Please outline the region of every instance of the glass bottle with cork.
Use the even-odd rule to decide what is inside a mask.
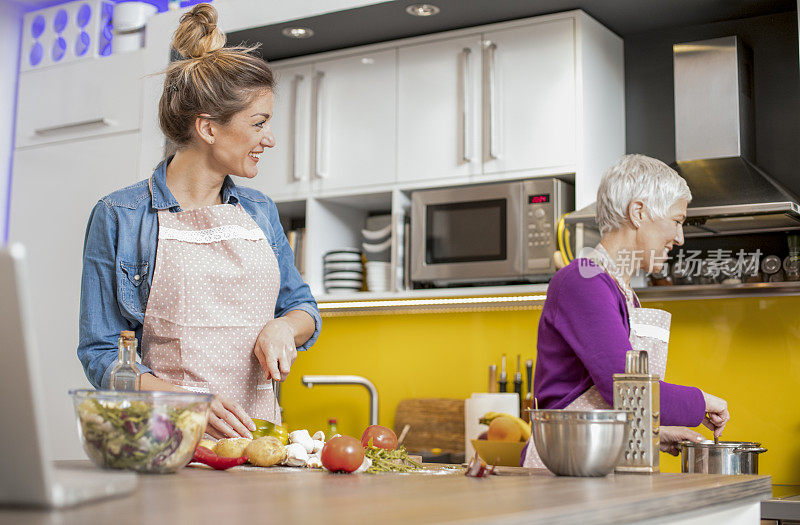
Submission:
[[[135,391],[140,390],[141,382],[141,373],[136,364],[136,358],[138,342],[133,331],[122,331],[118,343],[118,363],[111,372],[110,377],[110,387],[112,390]]]

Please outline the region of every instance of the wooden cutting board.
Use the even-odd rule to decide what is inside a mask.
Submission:
[[[394,429],[398,437],[407,423],[411,426],[403,444],[409,452],[429,451],[434,448],[440,448],[442,452],[459,453],[463,454],[465,449],[464,408],[464,399],[432,398],[414,398],[401,400],[396,410]]]

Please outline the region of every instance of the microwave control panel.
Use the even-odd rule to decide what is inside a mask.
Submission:
[[[574,203],[574,189],[569,183],[556,179],[527,180],[523,185],[523,203],[525,227],[523,231],[523,244],[525,255],[525,273],[529,275],[548,273],[554,273],[556,269],[553,260],[553,254],[558,248],[557,244],[556,229],[559,218],[565,213],[572,210]]]

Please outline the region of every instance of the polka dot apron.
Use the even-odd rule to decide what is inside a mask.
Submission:
[[[603,246],[599,244],[588,258],[612,277],[625,297],[628,311],[630,331],[629,340],[633,350],[648,352],[650,373],[658,376],[663,379],[665,375],[670,332],[671,314],[663,310],[640,307],[638,298]],[[588,390],[567,406],[565,410],[578,410],[582,411],[611,408],[602,397],[595,386],[591,386]],[[526,448],[523,466],[534,468],[546,468],[539,457],[531,437]]]
[[[272,385],[265,375],[254,353],[255,342],[264,325],[273,318],[280,285],[280,272],[276,257],[262,230],[240,205],[221,204],[175,213],[165,209],[158,212],[159,227],[155,269],[144,320],[142,341],[144,365],[152,369],[156,377],[191,391],[219,394],[238,402],[250,416],[280,423],[280,415]]]

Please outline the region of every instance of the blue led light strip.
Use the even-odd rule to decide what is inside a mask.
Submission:
[[[18,50],[13,99],[13,107],[11,124],[9,158],[6,185],[5,219],[2,240],[3,245],[8,243],[10,228],[10,218],[12,190],[13,170],[15,151],[15,140],[19,91],[19,74],[22,54],[22,47],[24,28],[22,27],[23,17],[23,13],[19,12],[19,21]]]

